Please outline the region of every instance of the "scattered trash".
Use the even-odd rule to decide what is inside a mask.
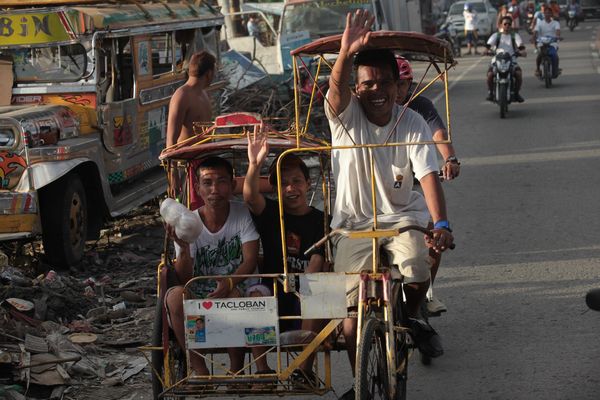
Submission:
[[[129,361],[127,368],[123,373],[122,377],[121,377],[123,381],[127,381],[131,377],[138,374],[140,372],[146,367],[147,361],[145,357],[141,356]]]
[[[96,335],[92,333],[75,333],[68,336],[71,341],[72,342],[76,344],[85,344],[94,343],[97,339],[97,335]]]
[[[25,334],[25,349],[32,353],[47,353],[49,349],[48,344],[45,339],[29,334]]]
[[[16,309],[22,312],[26,312],[32,310],[34,307],[34,303],[33,303],[29,301],[17,298],[7,298],[6,301]]]
[[[153,321],[156,286],[156,267],[160,261],[164,238],[164,229],[158,213],[158,204],[143,207],[121,220],[113,220],[103,236],[87,251],[80,267],[66,271],[47,264],[17,263],[0,251],[0,399],[23,400],[29,398],[56,400],[68,399],[91,400],[100,398],[149,400],[151,367],[137,348],[149,344]],[[42,252],[41,242],[33,242],[27,250]],[[30,254],[22,254],[20,260],[38,260]]]
[[[7,266],[9,261],[8,257],[4,252],[0,251],[0,268],[3,268]]]
[[[23,287],[32,286],[32,281],[25,276],[19,269],[12,267],[8,265],[4,265],[0,270],[0,283],[5,284],[10,284]]]

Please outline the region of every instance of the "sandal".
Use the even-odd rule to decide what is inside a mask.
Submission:
[[[318,388],[319,384],[319,380],[315,373],[311,370],[308,371],[300,369],[296,369],[290,376],[290,379],[294,387],[303,388],[301,389],[312,388]]]

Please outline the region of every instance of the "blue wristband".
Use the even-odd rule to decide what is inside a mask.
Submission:
[[[444,229],[450,232],[452,232],[449,222],[446,220],[441,220],[434,223],[434,229]]]

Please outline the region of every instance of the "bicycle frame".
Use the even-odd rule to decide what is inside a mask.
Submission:
[[[429,64],[415,91],[404,107],[399,117],[402,118],[410,102],[425,91],[437,80],[443,80],[448,131],[448,141],[434,141],[391,143],[389,141],[399,121],[391,129],[384,144],[356,144],[349,146],[330,146],[317,149],[322,151],[368,149],[370,167],[371,201],[373,209],[373,217],[372,230],[348,233],[347,237],[368,238],[372,239],[372,270],[360,274],[358,311],[357,348],[359,348],[361,335],[370,307],[374,303],[383,310],[382,316],[378,316],[385,326],[385,345],[388,380],[388,396],[393,399],[397,391],[395,375],[397,371],[394,332],[396,328],[392,317],[394,305],[390,298],[391,288],[391,281],[389,273],[382,273],[380,266],[379,239],[399,235],[398,230],[378,229],[376,185],[373,149],[384,147],[404,146],[418,144],[452,143],[448,89],[448,70],[455,65],[452,50],[447,42],[416,33],[384,32],[371,32],[370,47],[388,49],[398,51],[409,59],[427,61]],[[308,127],[308,116],[304,128],[300,126],[301,104],[298,100],[299,64],[308,72],[303,57],[319,57],[317,75],[313,78],[313,92],[305,115],[310,116],[316,91],[321,89],[316,82],[323,63],[332,69],[332,65],[325,59],[324,54],[335,53],[340,49],[342,35],[321,39],[292,51],[294,71],[294,79],[296,98],[296,132],[305,133]],[[438,74],[427,84],[422,87],[423,82],[432,65]],[[382,293],[369,296],[373,288],[381,280]],[[322,98],[328,103],[326,95],[321,93]],[[444,65],[441,69],[438,63]]]

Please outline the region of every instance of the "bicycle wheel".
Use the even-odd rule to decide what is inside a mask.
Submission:
[[[409,348],[408,333],[405,331],[395,331],[396,363],[396,394],[393,400],[405,400],[406,396],[408,364],[408,354]],[[402,294],[402,284],[398,282],[393,284],[392,293],[392,299],[394,307],[394,326],[408,327],[408,316],[405,303]]]
[[[381,399],[390,400],[388,391],[389,387],[388,380],[388,369],[385,346],[385,333],[382,325],[380,321],[372,317],[368,317],[362,327],[361,338],[357,351],[356,368],[356,382],[355,386],[356,394],[356,399],[365,400]]]
[[[183,353],[175,342],[175,340],[169,340],[169,357],[168,361],[169,369],[169,376],[166,377],[164,359],[165,354],[163,350],[152,350],[151,355],[151,360],[153,369],[152,374],[152,387],[153,399],[170,399],[175,397],[168,395],[159,397],[162,392],[168,387],[163,387],[163,383],[167,386],[173,384],[184,377],[186,373],[186,364],[185,357]],[[152,338],[152,347],[163,347],[163,342],[162,331],[163,325],[162,308],[163,306],[161,301],[158,301],[155,307],[155,317]]]
[[[164,353],[162,349],[162,304],[160,300],[158,300],[155,309],[155,313],[152,336],[152,341],[151,343],[152,347],[161,347],[161,350],[151,350],[151,359],[153,370],[151,377],[152,379],[152,391],[154,399],[158,399],[159,394],[163,392],[163,386],[161,380],[163,376],[163,359]]]

